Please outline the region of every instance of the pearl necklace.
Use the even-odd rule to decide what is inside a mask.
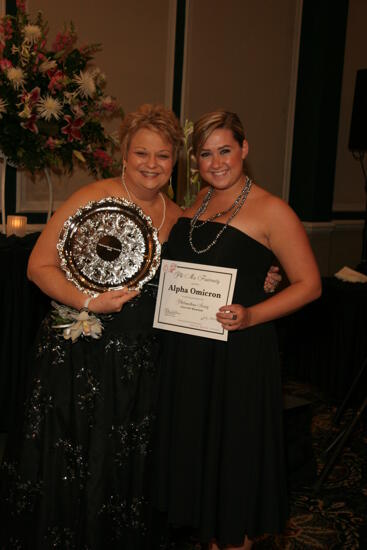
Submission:
[[[198,219],[206,210],[214,192],[214,188],[210,187],[209,191],[204,198],[202,203],[190,222],[189,241],[191,247],[194,252],[198,254],[201,254],[206,252],[215,245],[232,220],[237,214],[242,207],[247,197],[252,185],[252,182],[246,175],[245,184],[240,193],[232,205],[227,209],[217,213],[202,221],[198,221]],[[202,249],[198,249],[193,243],[193,234],[194,230],[199,228],[231,211],[233,210],[226,222],[217,234],[213,241],[206,247]]]
[[[163,212],[162,219],[161,223],[158,228],[156,228],[158,232],[160,231],[164,224],[166,216],[166,202],[161,192],[159,192],[159,195],[162,201],[163,207]],[[131,195],[127,187],[124,176],[123,175],[121,179],[127,195],[129,199],[129,201],[135,204],[131,197]]]

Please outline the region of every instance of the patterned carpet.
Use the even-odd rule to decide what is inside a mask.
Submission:
[[[362,422],[358,422],[353,431],[333,469],[316,495],[312,488],[316,473],[316,467],[319,474],[327,457],[324,451],[353,416],[353,412],[350,408],[344,412],[340,425],[337,427],[332,423],[336,408],[329,405],[318,391],[308,385],[293,381],[287,381],[284,388],[287,393],[310,402],[310,435],[313,453],[313,466],[304,469],[303,475],[308,472],[311,483],[307,484],[298,483],[297,487],[290,490],[290,518],[285,533],[278,536],[264,536],[256,540],[253,546],[253,550],[294,550],[299,549],[340,550],[367,549],[367,419],[365,414]],[[182,541],[171,546],[180,550],[199,550],[201,545]],[[314,468],[313,475],[309,473]]]
[[[338,460],[316,495],[308,485],[291,491],[290,506],[290,518],[286,531],[283,535],[274,537],[264,537],[254,545],[255,550],[276,549],[288,550],[309,548],[320,549],[367,549],[367,423],[365,417],[362,422],[357,423]],[[310,401],[312,413],[311,433],[312,437],[312,444],[318,472],[322,470],[326,457],[324,451],[340,432],[343,427],[353,417],[354,411],[348,409],[343,415],[340,426],[334,426],[332,421],[336,408],[329,406],[320,393],[309,386],[295,382],[286,382],[286,391]]]
[[[286,393],[308,403],[307,407],[298,407],[301,415],[291,417],[293,425],[288,421],[288,445],[298,447],[298,455],[292,450],[292,465],[293,471],[290,482],[290,518],[285,533],[278,536],[264,536],[256,540],[253,546],[253,550],[294,550],[298,549],[341,550],[367,549],[367,414],[356,425],[335,466],[317,494],[313,492],[312,486],[315,480],[316,469],[320,472],[325,462],[325,450],[344,426],[352,417],[354,413],[350,408],[345,412],[339,427],[335,427],[332,421],[336,408],[330,406],[319,392],[310,386],[293,381],[287,381],[284,385]],[[206,550],[182,537],[180,542],[173,543],[168,547],[173,550]],[[306,433],[306,437],[303,441],[299,439],[299,431]],[[296,442],[290,437],[298,431]],[[2,450],[3,442],[0,437],[0,456]],[[309,431],[309,441],[306,440]]]

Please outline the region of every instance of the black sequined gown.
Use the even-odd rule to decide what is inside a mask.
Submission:
[[[104,549],[135,550],[150,548],[150,507],[147,498],[147,487],[151,454],[151,436],[155,415],[156,366],[159,347],[158,332],[151,329],[156,295],[156,286],[146,285],[139,296],[124,306],[120,313],[105,321],[103,335],[99,340],[80,338],[74,343],[65,340],[52,326],[51,316],[46,316],[37,339],[31,377],[32,381],[22,431],[11,438],[1,467],[2,497],[0,549],[44,550],[52,548],[86,550]]]
[[[199,541],[208,542],[214,538],[224,546],[242,546],[245,534],[252,538],[265,533],[282,531],[287,517],[287,499],[283,447],[281,378],[275,329],[272,323],[266,323],[241,331],[229,332],[227,342],[165,331],[160,369],[156,449],[154,463],[154,503],[160,510],[167,511],[170,524],[177,527],[191,527]],[[265,276],[274,258],[272,253],[261,244],[236,228],[229,226],[211,249],[200,256],[193,252],[189,244],[189,219],[181,218],[171,231],[167,252],[170,259],[236,268],[238,270],[233,302],[249,306],[267,299],[263,287]],[[194,232],[194,243],[201,249],[213,241],[222,225],[212,221]]]

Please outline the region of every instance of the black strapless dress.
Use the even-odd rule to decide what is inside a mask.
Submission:
[[[5,549],[43,550],[52,548],[86,550],[104,549],[135,550],[150,547],[150,509],[147,494],[148,480],[151,457],[151,437],[155,414],[157,359],[159,349],[158,332],[152,328],[156,291],[156,287],[147,284],[139,296],[125,305],[120,313],[105,321],[103,335],[98,341],[80,338],[74,343],[64,340],[61,334],[51,327],[51,317],[47,316],[39,332],[35,348],[35,358],[31,362],[31,386],[21,433],[9,433],[9,443],[1,466],[2,496],[0,548]]]
[[[162,360],[159,371],[160,384],[153,481],[154,503],[159,509],[168,513],[168,520],[172,526],[193,528],[200,542],[208,542],[214,538],[223,545],[241,545],[245,535],[252,538],[262,534],[282,531],[287,517],[287,497],[283,445],[281,376],[275,328],[272,323],[265,323],[242,331],[230,332],[225,342],[166,331],[162,343]],[[233,303],[250,306],[267,299],[263,287],[265,276],[274,258],[272,252],[248,235],[230,226],[208,252],[199,255],[193,252],[188,241],[189,220],[182,217],[174,227],[169,238],[167,254],[172,259],[234,268],[238,270]],[[195,232],[194,239],[196,245],[203,248],[212,241],[220,228],[220,224],[212,221]]]

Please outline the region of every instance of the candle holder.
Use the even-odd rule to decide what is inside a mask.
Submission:
[[[19,237],[24,237],[26,233],[27,221],[27,216],[8,215],[7,218],[6,230],[6,234],[8,237],[13,234]]]

